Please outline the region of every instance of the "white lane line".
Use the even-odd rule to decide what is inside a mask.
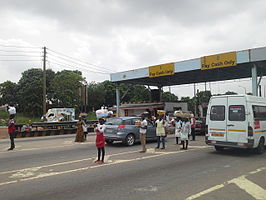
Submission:
[[[148,159],[162,156],[163,155],[167,155],[174,154],[183,153],[196,150],[198,149],[190,149],[186,151],[182,151],[170,152],[167,154],[156,154],[155,152],[155,155],[146,156],[133,159],[125,160],[116,160],[110,163],[108,163],[101,165],[91,166],[80,168],[65,171],[57,172],[45,173],[41,173],[38,175],[31,177],[19,179],[13,181],[5,182],[0,182],[0,186],[14,183],[23,182],[37,179],[47,177],[58,175],[60,175],[70,173],[87,170],[90,169],[105,167],[112,165],[116,165],[118,164],[136,161]],[[109,155],[112,156],[113,156],[125,154],[139,152],[137,151],[133,151],[129,152],[125,152]],[[42,168],[50,166],[55,166],[63,163],[59,163],[58,163],[50,165],[42,166]],[[63,162],[64,163],[62,164],[69,163],[73,162],[78,162],[81,160],[79,160],[75,161]],[[2,172],[2,174],[7,173],[11,173],[11,170],[7,172]],[[13,170],[12,172],[16,172],[21,171],[19,170]],[[92,158],[87,158],[90,159],[94,159]],[[86,159],[81,159],[84,160]],[[32,168],[27,168],[30,169]]]
[[[200,197],[204,195],[212,192],[219,189],[224,187],[226,184],[226,183],[218,185],[217,185],[201,192],[191,196],[185,199],[188,200],[192,200]]]
[[[239,177],[230,181],[229,182],[229,183],[233,183],[237,185],[240,188],[252,196],[256,199],[261,200],[265,200],[266,198],[266,190],[265,190],[258,185],[250,181],[243,176]]]
[[[76,160],[68,161],[65,162],[57,163],[46,165],[39,166],[27,168],[17,170],[13,170],[9,171],[0,172],[0,175],[5,174],[13,173],[18,172],[28,171],[29,170],[38,168],[40,169],[50,167],[62,165],[72,164],[74,163],[86,161],[90,160],[94,160],[95,158],[96,157],[92,157],[88,158]],[[108,155],[110,158],[110,156],[114,156],[126,154],[135,153],[139,151],[127,151],[129,152],[124,152]]]
[[[265,190],[256,184],[250,181],[245,178],[248,175],[245,175],[238,177],[218,185],[217,185],[205,190],[198,193],[190,196],[185,199],[188,200],[192,200],[200,197],[214,191],[222,188],[231,183],[233,183],[248,193],[256,199],[261,199],[265,200],[266,198],[266,190]],[[250,175],[251,174],[255,174],[262,171],[266,170],[266,167],[262,167],[255,170],[247,173]]]

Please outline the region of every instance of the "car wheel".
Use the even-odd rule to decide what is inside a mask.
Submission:
[[[127,146],[133,146],[135,142],[135,136],[133,134],[129,134],[126,136],[125,143]]]
[[[215,146],[215,150],[220,152],[223,151],[224,147],[219,146]]]
[[[261,138],[259,142],[258,147],[256,149],[256,153],[259,154],[263,154],[264,152],[264,138]]]
[[[106,142],[108,145],[112,145],[114,141],[108,140],[106,140]]]

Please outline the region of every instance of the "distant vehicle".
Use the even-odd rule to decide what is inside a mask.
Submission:
[[[195,133],[198,135],[204,135],[205,133],[205,126],[206,126],[204,122],[202,120],[198,119],[196,120]]]
[[[105,140],[107,144],[111,144],[115,141],[121,141],[128,146],[131,146],[140,141],[139,133],[139,129],[135,124],[135,122],[141,119],[140,117],[134,117],[121,117],[107,118],[106,121],[106,128],[104,133],[105,137]],[[148,126],[146,136],[147,141],[151,140],[156,140],[156,134],[155,127],[151,122],[147,120],[148,122]]]
[[[68,121],[74,121],[75,119],[75,109],[73,108],[51,108],[53,109],[49,109],[46,114],[42,117],[42,121],[51,122]]]
[[[225,147],[246,148],[250,148],[255,149],[260,154],[264,152],[264,147],[266,139],[266,99],[261,97],[252,96],[246,95],[227,95],[223,96],[215,96],[211,98],[209,104],[207,114],[206,122],[208,131],[206,135],[206,144],[214,146],[217,151],[222,151]]]

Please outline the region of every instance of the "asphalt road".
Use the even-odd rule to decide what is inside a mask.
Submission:
[[[139,153],[140,145],[136,145],[132,147],[126,147],[118,143],[111,146],[106,146],[106,162],[102,165],[95,164],[96,150],[94,143],[95,135],[90,135],[86,143],[73,143],[74,135],[67,136],[54,136],[39,138],[25,138],[16,140],[16,150],[7,152],[9,140],[0,140],[0,199],[11,200],[33,199],[37,200],[64,199],[91,199],[95,200],[102,199],[149,199],[153,200],[170,199],[199,199],[203,200],[224,199],[266,199],[266,153],[262,155],[257,155],[251,151],[245,150],[226,150],[219,154],[211,147],[204,145],[203,136],[198,136],[196,141],[191,141],[188,150],[181,150],[175,145],[173,136],[168,136],[165,150],[155,150],[156,143],[148,143],[148,153]]]

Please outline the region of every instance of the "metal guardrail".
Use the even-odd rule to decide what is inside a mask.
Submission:
[[[35,122],[29,125],[30,124],[16,124],[17,129],[17,133],[16,136],[19,137],[26,137],[45,136],[56,135],[71,134],[75,134],[77,130],[77,121],[64,121],[60,122]],[[88,128],[88,132],[93,132],[96,125],[98,121],[96,120],[88,120],[87,122]]]

